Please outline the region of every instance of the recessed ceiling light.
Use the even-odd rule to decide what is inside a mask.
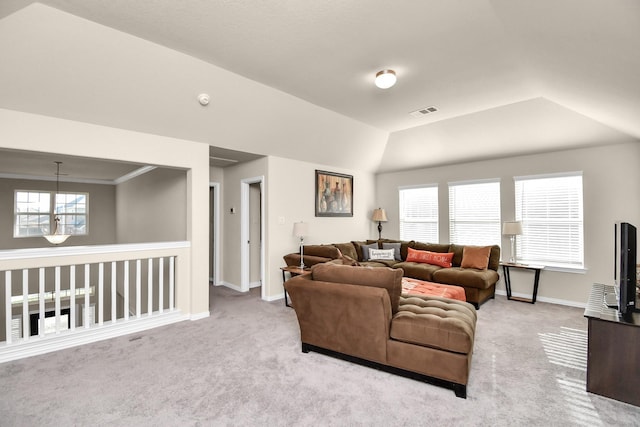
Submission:
[[[382,70],[376,73],[375,81],[375,85],[379,88],[383,89],[387,89],[395,85],[397,79],[396,74],[394,70],[386,69],[387,70]]]

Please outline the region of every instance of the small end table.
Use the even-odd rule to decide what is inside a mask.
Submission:
[[[303,269],[298,266],[287,266],[285,267],[281,267],[283,279],[283,286],[286,281],[286,272],[288,272],[291,278],[296,276],[303,275],[311,274],[310,269]],[[288,302],[288,297],[287,293],[286,288],[284,290],[285,306],[290,307],[292,306]]]
[[[504,274],[504,278],[507,295],[508,300],[512,300],[534,304],[536,301],[540,274],[544,267],[545,266],[537,265],[525,264],[505,262],[501,262],[500,265],[502,266]],[[510,270],[512,268],[534,271],[534,283],[532,297],[531,299],[527,298],[517,297],[512,296],[511,287]]]

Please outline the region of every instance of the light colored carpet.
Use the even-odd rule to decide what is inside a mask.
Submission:
[[[423,426],[604,425],[640,425],[640,408],[585,392],[586,326],[583,310],[542,303],[533,305],[510,301],[500,296],[481,306],[467,400],[456,398],[453,391],[371,369],[312,352],[301,354],[296,314],[281,302],[268,303],[260,300],[256,291],[242,295],[227,288],[211,288],[211,318],[193,322],[184,322],[146,332],[0,365],[0,426],[203,426],[218,425],[241,426],[390,425]]]

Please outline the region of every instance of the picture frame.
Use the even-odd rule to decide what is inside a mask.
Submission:
[[[353,217],[353,175],[348,175],[320,170],[316,170],[315,179],[315,217]]]

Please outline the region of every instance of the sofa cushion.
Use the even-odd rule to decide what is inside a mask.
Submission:
[[[419,242],[413,242],[415,243],[411,246],[413,249],[434,252],[451,252],[449,249],[451,245],[447,244],[439,244]]]
[[[382,247],[385,251],[386,250],[392,249],[394,252],[394,259],[397,261],[402,261],[401,250],[401,243],[397,242],[397,243],[382,242]]]
[[[453,257],[453,253],[442,253],[418,250],[413,249],[409,247],[406,261],[409,262],[425,263],[442,267],[452,267],[451,261]]]
[[[390,334],[391,338],[395,340],[469,355],[473,350],[473,346],[477,316],[475,309],[468,303],[436,297],[422,297],[410,296],[400,298],[399,309],[392,319]]]
[[[355,260],[359,260],[358,254],[355,248],[353,243],[349,242],[345,243],[339,243],[335,244],[335,243],[332,245],[339,249],[342,254],[343,255],[351,258]]]
[[[326,262],[331,261],[331,258],[314,256],[307,255],[306,251],[304,254],[304,265],[308,267],[317,264]],[[284,256],[283,258],[287,266],[300,266],[300,253],[292,253]]]
[[[491,250],[491,246],[465,246],[463,250],[463,255],[461,263],[461,268],[473,268],[483,270],[488,268],[489,258]]]
[[[394,268],[402,268],[405,276],[417,279],[429,281],[433,281],[433,273],[441,268],[441,267],[429,264],[421,263],[409,262],[405,261],[405,262],[396,263]]]
[[[310,256],[323,257],[333,259],[339,258],[341,254],[338,248],[333,245],[304,245],[304,252],[305,258],[308,254]]]
[[[368,244],[362,245],[361,244],[362,261],[368,261],[371,259],[370,256],[369,249],[378,249],[378,244],[379,243],[376,242]]]
[[[439,269],[433,273],[433,281],[444,284],[456,285],[466,287],[482,289],[488,289],[499,280],[499,276],[496,271],[489,269],[484,270],[466,269],[459,267],[451,267],[453,268]]]
[[[393,248],[389,249],[379,249],[369,248],[369,260],[395,260],[395,251]],[[399,252],[399,244],[398,246],[398,254]]]
[[[379,267],[375,268],[362,266],[358,267],[326,263],[313,266],[312,270],[312,279],[317,280],[336,283],[342,283],[384,288],[387,290],[390,298],[392,313],[397,313],[399,300],[402,289],[402,281],[403,271],[400,269],[393,269],[385,267]]]

